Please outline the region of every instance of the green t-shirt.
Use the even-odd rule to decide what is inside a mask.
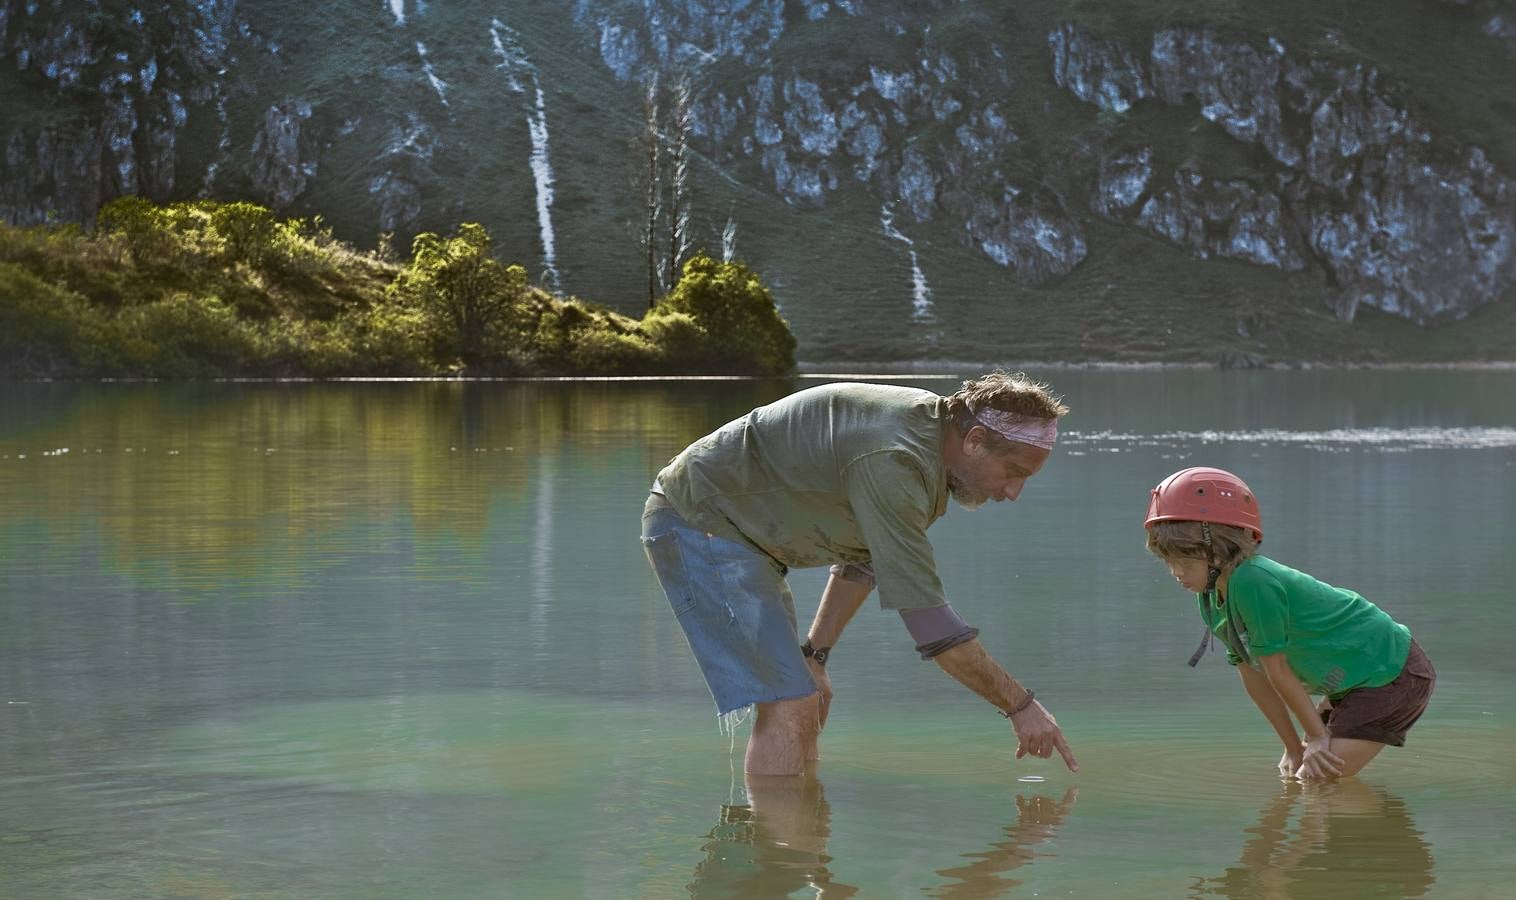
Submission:
[[[1357,593],[1333,586],[1262,556],[1251,557],[1238,566],[1228,578],[1225,602],[1219,608],[1209,603],[1204,593],[1196,596],[1208,628],[1225,642],[1229,615],[1242,643],[1254,659],[1283,652],[1290,667],[1310,693],[1338,697],[1355,688],[1384,686],[1399,674],[1407,660],[1411,638],[1409,630]],[[1242,661],[1230,646],[1227,660],[1235,665]]]
[[[871,562],[882,607],[894,609],[933,607],[947,603],[925,529],[945,513],[949,490],[941,455],[946,425],[945,400],[932,392],[899,386],[848,383],[809,388],[757,409],[691,444],[658,474],[658,485],[685,520],[712,534],[747,543],[789,567]]]

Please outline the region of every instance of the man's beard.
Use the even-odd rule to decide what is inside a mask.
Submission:
[[[950,493],[955,502],[963,508],[970,511],[977,510],[987,501],[987,497],[974,494],[963,481],[956,477],[953,473],[949,472],[947,481]]]

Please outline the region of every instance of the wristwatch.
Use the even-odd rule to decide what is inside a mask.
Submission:
[[[826,647],[818,648],[814,647],[809,639],[801,646],[801,651],[805,657],[814,659],[817,664],[824,667],[827,661],[831,647]]]

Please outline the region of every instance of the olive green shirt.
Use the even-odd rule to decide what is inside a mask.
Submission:
[[[889,609],[933,607],[947,603],[925,529],[944,514],[949,493],[942,454],[946,424],[945,400],[932,392],[899,386],[846,383],[809,388],[757,409],[691,444],[658,474],[658,485],[673,507],[693,525],[715,535],[747,543],[789,568],[871,562],[882,607]]]
[[[1228,617],[1252,658],[1284,653],[1288,665],[1310,693],[1338,697],[1355,688],[1384,686],[1394,679],[1405,665],[1411,641],[1410,631],[1356,592],[1335,587],[1263,556],[1253,556],[1236,567],[1228,578],[1224,604],[1218,607],[1207,602],[1206,594],[1197,595],[1203,617],[1211,630],[1225,641]],[[1227,659],[1236,666],[1242,658],[1230,648]]]

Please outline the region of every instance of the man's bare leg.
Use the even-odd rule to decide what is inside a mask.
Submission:
[[[819,744],[819,737],[825,724],[824,704],[823,694],[819,693],[806,699],[812,703],[811,714],[814,718],[814,725],[807,733],[803,749],[804,753],[804,759],[809,763],[814,763],[820,759]],[[811,771],[816,767],[812,766]]]
[[[803,698],[757,704],[757,710],[745,757],[745,773],[755,775],[798,775],[804,772],[808,755],[816,752],[818,726],[817,699],[815,694]]]

